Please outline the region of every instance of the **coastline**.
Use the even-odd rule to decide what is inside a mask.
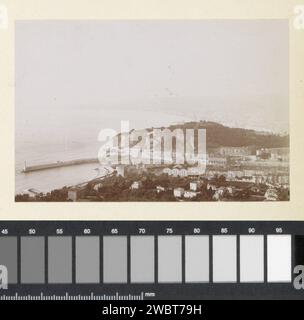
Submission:
[[[15,195],[20,194],[27,193],[29,189],[35,189],[42,193],[46,193],[52,190],[59,189],[65,187],[69,187],[73,186],[93,180],[104,175],[106,171],[103,166],[96,162],[91,162],[74,165],[64,166],[59,166],[43,170],[32,171],[25,173],[21,171],[15,177]]]

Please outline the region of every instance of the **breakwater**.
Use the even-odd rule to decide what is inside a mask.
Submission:
[[[42,164],[38,165],[27,166],[25,165],[22,171],[23,173],[27,173],[32,172],[44,170],[56,168],[71,166],[80,165],[84,164],[97,163],[99,162],[98,158],[90,158],[88,159],[80,159],[64,161],[59,161],[51,163]]]

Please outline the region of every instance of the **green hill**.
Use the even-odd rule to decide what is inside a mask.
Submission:
[[[239,128],[234,128],[223,125],[215,122],[205,121],[200,121],[196,122],[193,121],[180,124],[176,124],[165,127],[155,127],[154,129],[165,129],[167,128],[171,130],[177,129],[181,129],[185,131],[187,129],[206,129],[207,143],[207,148],[213,147],[226,146],[232,146],[236,147],[247,146],[255,146],[259,148],[270,148],[289,147],[289,135],[282,135],[247,129]],[[150,132],[153,130],[153,128],[147,128],[146,130]]]

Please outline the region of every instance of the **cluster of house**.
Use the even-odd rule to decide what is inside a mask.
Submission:
[[[270,171],[260,170],[226,170],[228,171],[220,170],[207,170],[204,172],[201,171],[199,167],[180,168],[176,166],[171,169],[169,168],[164,168],[163,173],[167,174],[173,177],[197,177],[201,175],[205,177],[210,179],[221,175],[225,177],[227,181],[240,181],[251,182],[256,184],[267,183],[285,185],[289,185],[289,176],[287,171],[285,171],[278,173]]]
[[[269,188],[265,193],[265,200],[270,201],[277,201],[279,196],[277,190],[273,188]]]
[[[199,166],[192,167],[186,168],[181,167],[183,166],[177,165],[172,168],[170,168],[168,167],[163,169],[163,173],[174,177],[187,177],[203,175],[205,173],[205,169],[203,167]]]
[[[190,199],[195,198],[199,193],[199,189],[202,183],[201,181],[197,181],[193,182],[190,182],[189,189],[190,190],[185,190],[185,188],[178,187],[173,190],[174,196],[177,198],[182,198],[182,197]],[[212,189],[210,190],[214,191],[213,198],[215,200],[220,200],[225,194],[229,194],[232,195],[238,190],[240,190],[233,186],[217,186],[213,184],[208,183],[207,186],[207,190]]]
[[[213,199],[215,200],[219,200],[226,194],[232,195],[239,191],[243,190],[234,186],[221,186],[219,187],[212,184],[207,184],[207,189],[211,188],[214,192]],[[279,197],[279,193],[278,192],[275,188],[271,187],[269,187],[263,196],[266,201],[277,201]],[[259,190],[257,186],[252,186],[251,188],[250,186],[250,191],[254,192],[258,192]]]
[[[213,199],[217,201],[228,195],[233,195],[237,192],[242,190],[242,189],[232,186],[218,186],[211,184],[207,183],[207,189],[211,189],[214,193],[212,197],[213,197]],[[199,194],[198,187],[198,186],[200,182],[191,182],[190,185],[190,190],[184,190],[186,189],[180,187],[176,188],[173,190],[175,198],[179,198],[179,199],[183,198],[190,199],[195,198]],[[263,198],[267,201],[277,201],[279,196],[278,191],[274,188],[268,188],[264,195],[258,197]],[[250,191],[255,192],[260,191],[255,187],[251,187]]]
[[[199,193],[199,189],[202,184],[202,182],[200,181],[194,181],[189,183],[189,190],[187,190],[184,188],[178,187],[173,189],[173,194],[175,198],[184,198],[191,199],[196,197]]]
[[[173,177],[187,177],[194,178],[199,176],[203,176],[210,179],[216,176],[225,176],[226,180],[231,181],[243,181],[258,184],[264,183],[284,185],[289,185],[289,148],[267,148],[254,150],[252,147],[219,147],[212,150],[212,152],[207,157],[206,166],[185,167],[178,165],[171,167],[167,167],[162,170],[163,173]],[[228,163],[229,159],[234,158],[233,162]]]
[[[192,198],[196,197],[198,195],[199,191],[198,191],[202,184],[202,182],[200,181],[191,181],[189,185],[189,190],[185,190],[185,188],[177,187],[178,188],[173,188],[173,193],[174,197],[178,198],[182,198],[182,197],[191,199]],[[131,184],[130,189],[132,190],[136,190],[141,188],[142,186],[142,182],[140,181],[135,181]],[[168,188],[168,189],[160,185],[156,186],[156,192],[159,193],[164,192],[169,189],[170,190],[172,190],[172,188]]]
[[[189,183],[189,189],[184,188],[180,187],[173,188],[173,194],[175,198],[180,199],[184,198],[187,199],[192,199],[198,196],[200,192],[199,190],[203,183],[200,179]],[[207,189],[213,191],[213,200],[220,200],[227,195],[233,195],[237,192],[243,189],[233,186],[218,186],[209,182],[207,185]],[[71,188],[68,192],[68,199],[73,201],[77,201],[81,198],[82,194],[85,190],[85,187],[78,188]],[[279,196],[277,191],[274,187],[270,186],[267,190],[264,195],[265,200],[270,201],[277,201]],[[137,190],[143,187],[142,181],[134,181],[129,188],[132,190]],[[168,190],[172,190],[172,188],[166,188],[160,185],[155,188],[157,193],[164,192]],[[252,186],[250,190],[254,192],[259,191],[257,186]]]
[[[265,159],[276,161],[276,160],[288,162],[289,160],[289,147],[275,148],[258,148],[258,149],[253,146],[236,147],[228,146],[222,146],[220,147],[210,148],[209,153],[215,156],[224,157],[243,157],[254,160]]]
[[[136,190],[141,188],[142,186],[142,181],[135,181],[131,184],[130,189],[132,190]]]
[[[263,148],[256,150],[256,155],[258,159],[269,159],[275,161],[289,162],[289,148],[285,148],[287,147],[283,148]]]
[[[271,184],[288,185],[289,183],[289,176],[287,175],[257,175],[255,176],[244,176],[240,179],[243,181],[252,182],[256,184],[260,184],[264,183],[267,184],[267,183]]]
[[[217,147],[209,150],[205,164],[200,163],[196,166],[188,167],[177,165],[170,167],[159,166],[158,171],[173,177],[187,177],[194,181],[190,182],[189,189],[181,188],[173,188],[173,194],[175,198],[194,198],[198,195],[201,184],[200,177],[204,177],[210,180],[215,177],[224,176],[227,181],[239,181],[248,182],[256,184],[265,184],[270,187],[264,195],[266,200],[276,200],[278,197],[278,193],[274,187],[278,185],[285,187],[289,187],[289,148],[265,148],[257,149],[253,147]],[[214,192],[214,198],[219,199],[226,194],[233,194],[238,190],[232,186],[222,186],[218,187],[208,183],[207,188],[211,188]],[[68,199],[74,201],[80,199],[85,191],[85,186],[70,188],[68,192]],[[120,165],[115,168],[116,175],[124,178],[126,165]],[[139,189],[143,186],[141,181],[134,181],[129,189],[134,190]],[[158,186],[155,188],[158,193],[166,191],[166,187]],[[97,191],[101,184],[96,183],[93,188]],[[153,169],[156,167],[152,165],[143,168],[146,169]],[[234,159],[232,167],[230,159]]]
[[[225,166],[228,158],[233,159],[238,161],[255,162],[259,165],[264,166],[268,164],[270,166],[276,166],[283,165],[282,163],[288,164],[289,160],[289,147],[281,148],[256,148],[252,146],[248,147],[220,147],[212,148],[208,151],[207,164],[217,166]]]
[[[210,189],[214,192],[213,197],[214,200],[218,200],[222,199],[225,195],[233,195],[237,192],[243,190],[240,188],[238,188],[234,186],[217,186],[213,184],[208,183],[207,186],[208,191]],[[186,190],[183,188],[175,188],[174,191],[174,195],[176,198],[180,198],[184,197],[189,199],[194,198],[198,195],[199,191],[198,190],[201,184],[200,180],[197,182],[190,182],[190,190]],[[275,188],[269,187],[271,188],[268,188],[263,196],[267,201],[277,201],[279,196],[278,192]],[[258,192],[260,190],[255,186],[250,187],[250,191],[254,192]]]
[[[289,176],[286,171],[278,172],[278,173],[270,171],[260,170],[248,170],[229,170],[225,172],[214,171],[210,171],[205,174],[209,178],[213,177],[216,175],[224,175],[227,181],[240,181],[251,182],[256,184],[267,183],[285,185],[289,185]]]

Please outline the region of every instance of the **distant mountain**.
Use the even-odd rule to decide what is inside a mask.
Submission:
[[[251,130],[250,129],[236,128],[229,127],[215,122],[205,121],[192,121],[178,124],[174,124],[167,127],[148,128],[144,129],[150,132],[154,129],[171,129],[169,130],[181,129],[185,131],[187,129],[206,129],[207,144],[207,148],[223,146],[232,146],[236,147],[247,146],[255,146],[261,148],[268,148],[289,147],[289,135],[281,135],[259,131]],[[142,130],[134,130],[139,132],[144,131]]]

